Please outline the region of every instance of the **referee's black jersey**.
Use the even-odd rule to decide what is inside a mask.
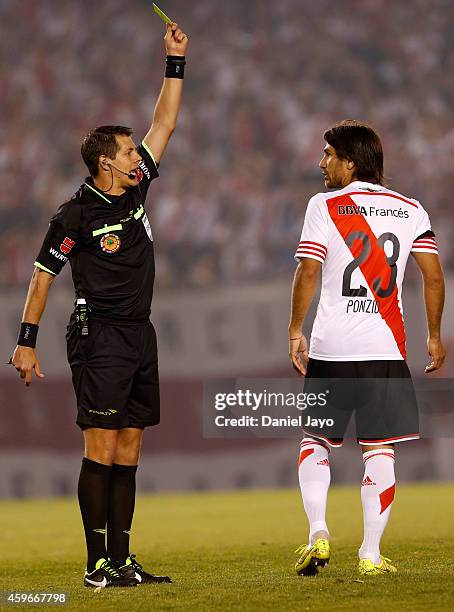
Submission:
[[[144,207],[147,192],[151,181],[158,176],[157,166],[148,147],[143,143],[137,149],[143,160],[139,164],[143,177],[136,187],[129,188],[120,196],[114,196],[98,191],[90,176],[68,202],[62,204],[50,221],[49,229],[35,263],[38,268],[55,275],[61,271],[66,262],[70,261],[74,285],[77,298],[85,298],[91,312],[99,317],[141,322],[149,317],[152,298],[155,270],[153,240],[150,226]]]

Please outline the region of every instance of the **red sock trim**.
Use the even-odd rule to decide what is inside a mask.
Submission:
[[[363,457],[364,464],[365,463],[370,459],[379,456],[385,456],[389,457],[394,460],[396,458],[395,457],[394,453],[384,452],[386,451],[382,452],[377,452],[372,455],[366,456],[368,457]]]
[[[315,442],[315,441],[313,442],[305,442],[300,444],[300,448],[304,447],[305,446],[312,446],[316,445],[320,446],[324,448],[329,452],[330,449],[325,446],[327,445],[325,445],[320,442]]]
[[[311,446],[316,445],[320,446],[326,450],[330,453],[330,447],[325,444],[319,441],[313,440],[304,441],[304,439],[303,439],[300,444],[300,449],[304,446]]]

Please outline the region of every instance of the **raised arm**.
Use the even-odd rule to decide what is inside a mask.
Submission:
[[[44,311],[50,286],[56,276],[35,267],[30,283],[23,313],[20,337],[11,361],[18,372],[20,372],[20,376],[25,382],[26,386],[30,385],[32,378],[32,371],[34,370],[37,377],[44,378],[44,374],[41,373],[39,362],[33,344],[34,344],[33,335],[36,335],[38,325]]]
[[[428,373],[437,370],[442,366],[445,358],[445,351],[441,339],[441,322],[445,296],[445,292],[444,277],[439,258],[437,254],[412,252],[413,255],[422,274],[424,287],[424,298],[426,311],[428,330],[428,337],[427,341],[428,351],[431,358],[431,363],[425,367],[425,372]]]
[[[188,43],[188,36],[174,23],[171,25],[167,25],[164,40],[167,57],[166,64],[166,74],[158,100],[156,104],[150,129],[143,140],[151,151],[156,162],[160,161],[170,138],[175,128],[180,107],[183,88],[183,82],[185,55]]]

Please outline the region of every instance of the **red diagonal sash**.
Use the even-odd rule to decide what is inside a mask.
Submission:
[[[376,237],[364,216],[360,214],[350,215],[338,215],[338,205],[349,206],[355,206],[354,200],[347,194],[332,198],[327,200],[329,214],[344,241],[352,231],[360,231],[365,233],[370,240],[371,252],[367,259],[359,266],[372,293],[378,305],[380,314],[392,333],[402,357],[406,359],[405,332],[404,324],[398,301],[398,292],[396,284],[391,295],[385,298],[378,296],[373,286],[374,279],[381,277],[383,286],[388,287],[391,271],[384,251],[379,245]],[[361,241],[356,240],[349,249],[356,259],[362,247]]]

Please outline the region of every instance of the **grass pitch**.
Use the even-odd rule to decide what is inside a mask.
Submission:
[[[82,585],[85,551],[76,499],[50,500],[0,503],[0,519],[2,527],[1,590],[28,592],[68,592],[70,601],[59,609],[85,611],[192,610],[196,612],[234,610],[248,611],[353,610],[381,611],[388,608],[412,611],[454,609],[452,504],[454,485],[399,486],[382,549],[398,566],[398,575],[366,578],[356,575],[357,551],[362,538],[362,521],[359,486],[331,488],[328,509],[329,526],[332,534],[332,557],[330,565],[316,578],[297,577],[293,569],[295,548],[307,539],[306,521],[298,490],[271,490],[247,492],[142,496],[138,500],[132,538],[132,549],[144,565],[157,573],[170,573],[175,583],[168,585],[150,585],[127,589],[104,589],[97,594]],[[5,609],[30,610],[37,606],[8,605]]]

